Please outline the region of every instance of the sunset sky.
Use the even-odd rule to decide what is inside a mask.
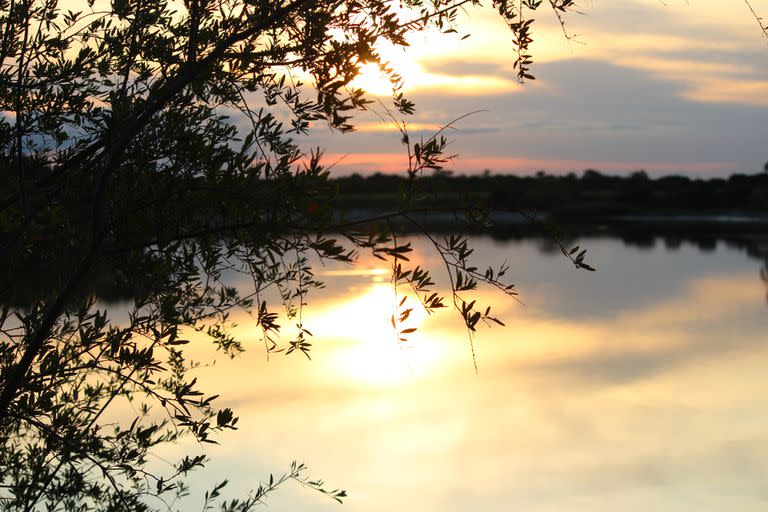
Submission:
[[[653,176],[680,173],[701,177],[760,172],[768,158],[768,45],[745,2],[717,0],[588,0],[578,3],[581,13],[568,16],[569,32],[576,35],[576,41],[566,41],[553,15],[543,6],[538,14],[533,47],[535,80],[521,86],[516,82],[510,32],[489,7],[472,10],[457,37],[423,33],[413,38],[408,52],[381,50],[406,79],[406,91],[418,108],[409,120],[412,136],[424,135],[466,113],[481,111],[460,122],[451,134],[451,151],[460,155],[451,168],[458,173],[482,172],[531,174],[539,170],[560,173],[595,168],[605,172],[624,174],[643,168]],[[304,145],[325,147],[328,163],[344,158],[333,168],[337,174],[402,171],[405,156],[396,131],[371,115],[358,117],[358,132],[351,135],[337,135],[320,126],[304,141]],[[387,87],[372,71],[361,78],[359,85],[388,99]],[[757,13],[768,14],[768,0],[752,0]],[[467,31],[472,37],[459,40]]]

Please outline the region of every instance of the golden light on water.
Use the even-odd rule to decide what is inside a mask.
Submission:
[[[707,253],[684,247],[678,251],[630,249],[615,241],[588,240],[598,273],[575,272],[560,259],[539,254],[535,242],[506,243],[475,238],[478,253],[515,262],[514,274],[526,306],[504,300],[488,290],[477,295],[480,302],[492,304],[508,327],[482,328],[474,340],[479,370],[475,375],[467,334],[455,312],[447,311],[428,316],[415,307],[408,326],[418,327],[405,345],[398,342],[389,320],[397,302],[386,268],[365,261],[358,268],[331,268],[318,272],[330,286],[309,298],[303,321],[313,333],[311,361],[300,354],[265,356],[256,328],[244,318],[238,320],[252,342],[244,355],[200,370],[201,383],[240,416],[239,431],[228,433],[219,447],[211,448],[212,465],[200,476],[199,495],[212,478],[232,478],[232,497],[241,496],[268,472],[280,472],[294,458],[307,463],[316,476],[351,493],[343,508],[352,512],[382,512],[399,508],[408,512],[529,511],[607,512],[612,510],[682,512],[701,502],[705,511],[763,512],[764,479],[768,476],[768,440],[764,432],[768,403],[765,287],[758,277],[759,262],[724,247]],[[341,510],[321,497],[288,486],[268,500],[272,510]],[[415,251],[414,259],[426,266],[430,253]]]
[[[327,360],[328,371],[337,376],[364,385],[388,385],[401,384],[430,372],[441,364],[444,351],[436,341],[424,335],[423,325],[427,315],[422,307],[411,298],[407,300],[405,306],[414,308],[405,324],[399,325],[400,330],[407,328],[417,328],[416,332],[407,334],[406,342],[400,341],[390,320],[403,296],[397,297],[391,283],[375,282],[351,293],[353,298],[343,299],[311,316],[309,321],[325,340],[331,341],[338,347]]]

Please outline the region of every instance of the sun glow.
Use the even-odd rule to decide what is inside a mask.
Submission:
[[[402,91],[428,90],[445,91],[450,90],[452,94],[477,94],[478,92],[488,94],[496,94],[515,91],[520,86],[513,80],[501,77],[474,75],[452,75],[429,72],[417,62],[404,59],[393,69],[404,78],[402,85]],[[389,78],[375,64],[366,64],[361,67],[361,73],[350,85],[355,88],[359,88],[375,96],[390,96],[393,92],[393,85]]]
[[[393,385],[409,381],[433,369],[444,356],[441,344],[422,335],[421,327],[428,314],[410,297],[406,300],[405,307],[414,307],[409,317],[403,325],[398,325],[399,329],[416,328],[415,332],[407,334],[407,342],[400,341],[390,321],[403,295],[396,296],[392,285],[387,283],[374,283],[360,290],[355,298],[337,304],[321,313],[310,321],[316,330],[341,345],[334,352],[329,363],[334,371],[343,377],[369,385]]]
[[[464,72],[429,69],[434,65],[445,60],[443,49],[447,47],[458,50],[462,45],[456,39],[432,30],[420,37],[409,40],[409,46],[405,48],[389,45],[383,45],[376,49],[382,58],[383,64],[402,79],[401,90],[407,92],[419,90],[448,91],[452,94],[495,94],[511,92],[519,89],[519,84],[515,81],[513,72],[496,74],[474,71]],[[391,96],[393,92],[393,83],[376,63],[368,63],[360,66],[360,73],[350,85],[355,88],[360,88],[372,95],[379,96]]]
[[[392,94],[393,88],[393,84],[387,75],[375,63],[368,63],[360,66],[360,73],[351,84],[352,87],[362,89],[370,94],[378,96],[388,96]],[[411,77],[416,76],[421,72],[417,64],[406,59],[397,59],[400,61],[392,66],[400,76],[408,77],[409,82]]]

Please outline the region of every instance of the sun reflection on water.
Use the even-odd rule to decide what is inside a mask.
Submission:
[[[403,296],[396,296],[393,286],[388,283],[374,282],[356,291],[353,298],[334,303],[311,318],[312,325],[324,338],[337,342],[337,348],[330,357],[328,363],[333,373],[341,377],[366,385],[390,385],[408,382],[435,369],[445,357],[445,349],[439,342],[424,335],[422,328],[427,315],[423,308],[412,298],[407,299],[413,310],[409,318],[400,328],[417,328],[415,332],[408,334],[406,342],[399,341],[391,322],[391,316]]]
[[[684,511],[707,501],[699,510],[764,511],[768,453],[764,424],[768,423],[768,384],[764,376],[768,360],[764,291],[753,262],[727,247],[706,254],[694,249],[639,251],[616,241],[590,241],[590,249],[603,258],[596,274],[577,273],[540,253],[534,241],[501,244],[489,239],[474,239],[479,252],[517,262],[517,279],[526,307],[481,290],[473,298],[493,306],[507,326],[480,330],[474,341],[479,371],[474,373],[467,334],[458,315],[448,309],[429,316],[415,303],[408,327],[418,327],[406,344],[399,343],[389,320],[405,289],[396,296],[387,269],[370,260],[355,268],[323,268],[329,286],[310,299],[303,322],[313,332],[311,361],[299,354],[266,358],[258,345],[235,360],[200,369],[201,381],[241,418],[239,430],[226,435],[207,473],[231,477],[234,496],[247,492],[255,477],[277,470],[298,457],[320,476],[351,491],[344,508],[354,512],[381,512],[390,510],[503,512],[508,510],[590,512]],[[273,510],[338,510],[320,497],[287,489],[269,501]],[[241,324],[249,339],[259,334],[243,317]],[[422,252],[417,254],[418,264],[430,264]]]

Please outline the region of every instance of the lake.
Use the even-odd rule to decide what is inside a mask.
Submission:
[[[414,312],[413,325],[419,327],[406,344],[398,344],[389,322],[396,301],[385,263],[365,256],[356,267],[328,266],[318,272],[329,286],[309,299],[303,322],[314,333],[311,362],[300,354],[266,356],[259,333],[244,316],[240,328],[249,350],[234,361],[222,357],[199,372],[204,391],[222,393],[221,406],[231,406],[240,417],[239,430],[224,435],[219,446],[207,449],[212,463],[191,479],[195,509],[215,481],[230,479],[227,496],[243,495],[271,472],[282,473],[294,459],[308,464],[311,475],[350,493],[343,505],[294,484],[287,484],[267,501],[272,511],[306,510],[359,512],[504,511],[764,511],[768,505],[768,311],[759,253],[768,253],[766,241],[753,240],[748,247],[716,240],[694,244],[650,239],[637,246],[611,237],[580,240],[597,272],[578,271],[558,252],[542,240],[503,241],[472,237],[479,265],[507,261],[522,304],[489,289],[477,294],[478,301],[492,305],[507,327],[480,328],[474,340],[478,373],[474,371],[468,336],[455,312],[446,311],[430,316]],[[439,257],[417,237],[415,262],[439,270]],[[182,447],[166,448],[156,463],[181,453]],[[200,452],[203,448],[186,445],[187,451]],[[211,356],[200,349],[201,360]]]

